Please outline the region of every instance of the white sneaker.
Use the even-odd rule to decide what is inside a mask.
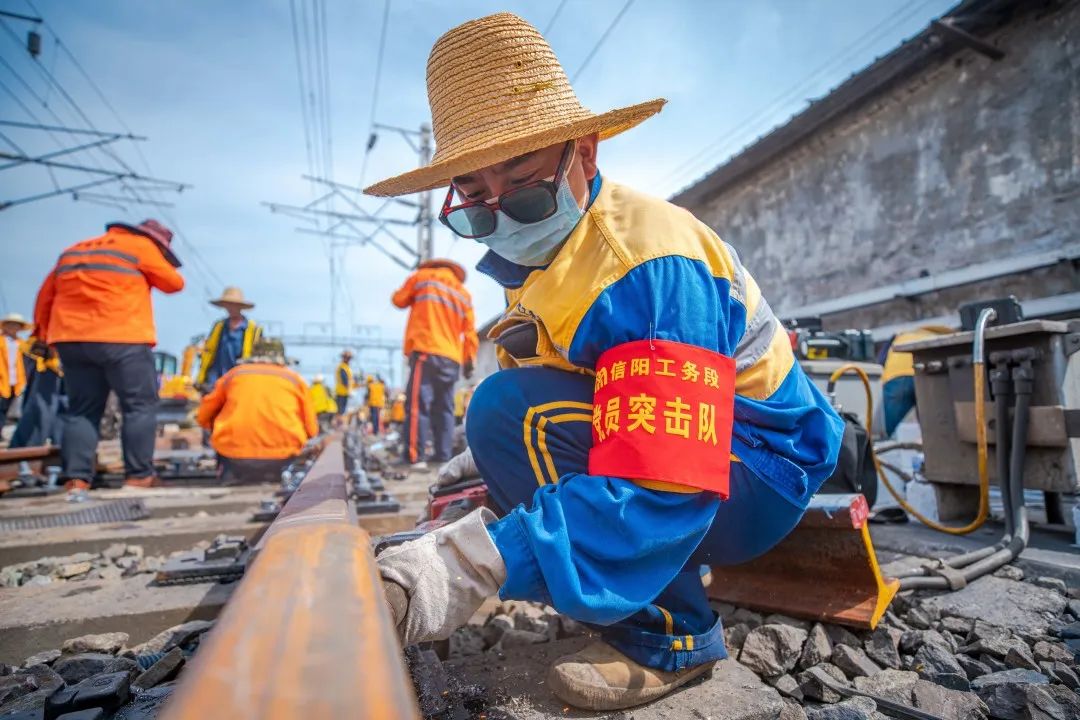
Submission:
[[[427,461],[419,461],[411,465],[411,470],[427,470],[429,467]]]

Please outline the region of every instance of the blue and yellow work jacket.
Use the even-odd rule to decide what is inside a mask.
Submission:
[[[222,339],[227,323],[227,319],[218,320],[213,326],[208,336],[203,349],[198,377],[195,382],[199,385],[206,383],[210,378],[215,381],[223,375],[241,360],[251,357],[252,350],[256,342],[260,339],[262,332],[261,327],[253,321],[245,318],[239,356],[234,353],[232,348],[228,347],[228,343],[223,343]],[[233,356],[226,359],[218,356],[227,352]],[[212,368],[215,372],[211,373]]]
[[[490,332],[503,367],[539,365],[592,374],[601,355],[615,346],[651,338],[696,346],[734,360],[734,418],[730,450],[734,459],[801,508],[835,467],[843,423],[796,363],[787,334],[733,249],[686,210],[598,177],[593,180],[589,207],[552,262],[544,268],[523,268],[489,252],[477,267],[505,287],[508,308]],[[710,528],[721,497],[613,476],[569,475],[537,488],[531,508],[521,506],[488,528],[508,568],[502,596],[545,601],[579,619],[607,625],[640,610],[625,598],[639,597],[650,579],[677,574]],[[597,518],[635,518],[633,533],[624,524]]]

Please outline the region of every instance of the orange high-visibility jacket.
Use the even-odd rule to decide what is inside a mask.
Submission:
[[[16,350],[18,357],[16,363],[16,372],[15,377],[9,377],[9,371],[10,361],[8,353],[8,343],[5,337],[0,334],[0,398],[6,399],[12,397],[12,393],[16,397],[21,395],[26,385],[25,368],[23,360],[24,348],[23,342],[19,340]]]
[[[464,286],[465,270],[458,264],[448,260],[431,260],[423,263],[393,295],[392,300],[398,308],[411,308],[404,339],[404,353],[422,352],[449,358],[459,363],[475,360],[478,344],[471,295]]]
[[[157,343],[150,293],[151,287],[173,294],[184,287],[184,280],[177,270],[169,264],[151,239],[114,226],[101,236],[78,243],[65,250],[39,290],[34,315],[37,336],[50,344],[61,342]]]
[[[309,397],[307,385],[299,374],[288,368],[268,363],[243,363],[233,368],[218,380],[212,392],[203,398],[197,413],[198,424],[212,431],[210,444],[220,455],[235,459],[286,459],[298,454],[308,439],[315,436],[319,430],[314,410]]]

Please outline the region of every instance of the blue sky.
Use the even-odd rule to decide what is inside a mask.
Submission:
[[[325,240],[294,231],[300,222],[269,212],[262,200],[302,205],[312,198],[300,105],[289,3],[284,0],[95,0],[0,0],[0,10],[41,15],[91,76],[128,127],[150,139],[140,147],[155,176],[192,184],[182,195],[161,194],[187,241],[177,245],[189,284],[183,294],[155,298],[161,348],[178,354],[189,337],[205,331],[218,312],[205,301],[225,283],[239,285],[257,304],[253,317],[294,334],[330,321],[330,287]],[[952,7],[952,0],[636,0],[574,84],[583,104],[598,112],[656,97],[670,100],[662,114],[600,147],[601,172],[661,197],[685,186]],[[507,9],[545,29],[559,4],[556,0],[473,0],[467,3],[391,0],[376,120],[410,128],[428,120],[424,69],[429,48],[442,32],[468,19]],[[0,211],[0,310],[30,314],[39,283],[64,247],[99,232],[106,222],[161,215],[156,209],[129,204],[124,210],[61,196]],[[325,0],[334,178],[354,186],[360,179],[369,124],[383,0]],[[388,302],[405,273],[369,246],[345,251],[335,319],[340,334],[355,326],[373,326],[385,338],[399,338],[406,318]],[[546,36],[572,76],[626,0],[568,0]],[[0,79],[40,121],[54,123],[50,109],[69,127],[86,126],[7,32],[0,29],[0,55],[16,72],[0,64]],[[45,30],[39,63],[54,75],[99,129],[121,130],[120,124]],[[416,154],[399,138],[384,132],[366,162],[364,180],[370,182],[415,166]],[[51,188],[49,176],[40,167],[0,171],[0,202]],[[436,252],[472,268],[484,248],[436,226]],[[501,292],[494,282],[471,271],[468,283],[481,322],[502,309]],[[47,134],[0,127],[4,134],[28,152],[46,153],[59,147]],[[330,370],[337,352],[330,349],[294,349],[306,373]],[[0,119],[29,121],[27,111],[0,86]],[[146,169],[130,143],[121,143],[115,151],[140,172]],[[4,20],[17,35],[26,35],[27,23]],[[84,180],[82,176],[57,172],[58,181]],[[412,243],[414,230],[400,227],[397,234]],[[366,198],[360,203],[373,210],[379,203]]]

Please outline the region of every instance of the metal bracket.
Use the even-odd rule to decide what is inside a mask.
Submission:
[[[955,591],[966,587],[968,583],[962,572],[946,564],[941,559],[934,563],[927,565],[926,569],[930,574],[939,576],[944,578],[948,584],[950,589]]]
[[[942,35],[955,40],[973,50],[995,61],[999,61],[1005,57],[1006,53],[999,48],[975,36],[959,27],[949,18],[931,21],[931,26],[940,31]]]

